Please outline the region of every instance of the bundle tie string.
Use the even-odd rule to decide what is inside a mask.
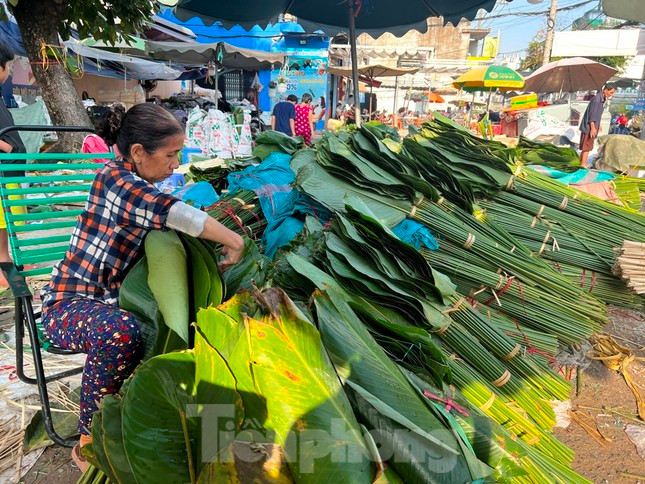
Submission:
[[[446,332],[450,325],[450,323],[446,325],[439,328],[439,329],[431,331],[433,333],[437,335],[437,336],[441,336]]]
[[[459,310],[460,306],[465,302],[465,297],[462,296],[458,301],[456,301],[452,307],[445,310],[441,311],[441,314],[448,314],[455,311]]]
[[[507,362],[509,361],[517,355],[521,349],[521,346],[518,344],[516,344],[512,351],[508,353],[508,354],[501,358],[503,362]]]
[[[470,249],[473,245],[476,239],[476,237],[474,234],[470,233],[469,233],[466,241],[463,246],[464,249]]]
[[[497,301],[498,306],[502,306],[499,296],[503,295],[511,286],[515,279],[515,275],[508,278],[508,279],[504,287],[503,287],[497,292],[491,289],[492,294],[493,292],[493,296],[483,304],[490,305],[493,301]],[[501,274],[500,277],[504,277]]]
[[[496,397],[495,393],[491,392],[491,396],[490,397],[483,405],[478,408],[484,412],[486,412],[492,405]]]
[[[511,318],[517,329],[519,331],[525,342],[525,352],[529,354],[537,354],[543,356],[552,364],[556,364],[557,360],[552,355],[545,351],[540,350],[533,345],[530,341],[527,336],[522,330],[518,322],[515,318]]]
[[[428,391],[424,389],[423,394],[426,398],[438,401],[446,405],[445,410],[449,413],[451,409],[453,409],[465,417],[469,415],[466,409],[452,400],[450,397],[443,398]]]
[[[511,378],[511,373],[507,370],[504,371],[504,372],[498,379],[491,382],[492,385],[499,388],[506,384]]]
[[[551,232],[549,231],[547,231],[547,232],[540,248],[537,254],[539,256],[541,255],[546,247],[546,245],[548,241],[551,236]]]

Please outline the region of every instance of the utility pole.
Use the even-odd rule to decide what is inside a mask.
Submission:
[[[542,65],[549,63],[550,59],[553,42],[554,33],[556,17],[557,9],[557,0],[551,0],[551,3],[547,21],[547,28],[545,41],[544,45],[544,49]]]

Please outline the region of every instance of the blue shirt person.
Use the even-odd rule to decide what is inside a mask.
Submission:
[[[281,132],[289,136],[295,136],[295,106],[298,100],[296,96],[292,94],[287,96],[287,100],[277,103],[274,107],[271,119],[271,127],[273,130]]]
[[[604,108],[604,104],[606,100],[610,99],[616,90],[616,85],[612,83],[607,83],[602,90],[591,99],[581,121],[580,128],[581,133],[580,144],[581,155],[580,156],[582,166],[587,168],[587,160],[589,152],[593,149],[595,139],[597,136],[600,126],[600,122]]]

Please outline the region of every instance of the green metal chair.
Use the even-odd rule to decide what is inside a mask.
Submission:
[[[79,353],[58,347],[46,341],[40,319],[40,311],[35,311],[33,305],[33,295],[27,282],[26,277],[50,274],[54,264],[63,258],[70,242],[72,230],[85,205],[96,170],[101,167],[96,163],[70,163],[70,161],[83,161],[93,159],[114,159],[114,153],[97,154],[33,153],[22,154],[0,153],[0,197],[4,213],[13,263],[0,263],[0,267],[5,275],[15,298],[16,369],[19,379],[25,383],[37,385],[47,434],[56,444],[72,447],[77,441],[62,438],[54,428],[47,384],[82,372],[82,367],[46,376],[41,351],[65,355]],[[94,132],[91,128],[60,126],[15,126],[0,130],[0,137],[10,131]],[[33,358],[35,377],[26,376],[24,369],[24,348],[23,341],[26,326]],[[26,207],[27,213],[21,214],[11,213],[11,207]],[[25,171],[25,176],[5,176],[4,172]],[[24,160],[24,164],[3,164],[3,160]],[[14,196],[30,196],[21,199]],[[37,163],[26,163],[32,159]]]

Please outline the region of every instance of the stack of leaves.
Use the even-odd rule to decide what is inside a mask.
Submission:
[[[469,263],[471,268],[486,268],[489,276],[479,278],[465,270],[463,276],[469,279],[469,290],[479,291],[482,285],[498,292],[505,287],[515,298],[515,306],[510,304],[505,312],[530,326],[540,329],[548,328],[562,343],[569,344],[588,337],[608,320],[604,305],[550,267],[530,255],[525,247],[511,236],[504,234],[494,227],[483,224],[472,216],[445,201],[440,204],[423,202],[413,216],[438,233],[444,240],[434,258],[447,257],[444,265],[451,264],[458,268],[463,263]],[[547,322],[539,304],[548,300],[560,307],[556,317]],[[532,303],[537,305],[535,313],[527,316],[525,289],[529,291]],[[479,292],[478,299],[484,302],[490,298]],[[509,278],[512,283],[507,286]]]
[[[572,452],[523,415],[527,412],[520,407],[515,411],[510,404],[531,406],[529,413],[535,416],[534,407],[540,405],[540,396],[533,394],[525,401],[522,394],[531,390],[520,389],[513,397],[507,395],[509,385],[494,386],[486,375],[486,366],[496,359],[484,349],[474,349],[473,353],[459,353],[459,362],[469,369],[470,378],[457,379],[443,368],[447,359],[452,368],[453,358],[441,358],[436,354],[437,336],[446,342],[453,336],[462,349],[479,343],[456,320],[447,318],[463,311],[467,318],[473,315],[466,307],[445,314],[437,313],[436,318],[445,318],[447,325],[440,335],[423,316],[412,318],[399,312],[411,310],[408,305],[415,298],[421,306],[424,301],[412,282],[406,286],[403,276],[396,279],[383,275],[377,276],[378,267],[389,267],[389,271],[415,272],[409,281],[428,281],[421,286],[434,287],[443,277],[418,258],[418,253],[408,246],[397,241],[374,220],[349,209],[347,216],[338,217],[346,233],[353,232],[351,248],[345,244],[337,254],[329,248],[327,274],[302,257],[308,250],[302,250],[301,254],[287,253],[285,258],[300,278],[305,277],[322,290],[341,293],[348,304],[338,305],[337,316],[328,318],[338,326],[338,341],[346,345],[347,351],[358,352],[360,347],[349,335],[359,326],[353,321],[353,310],[361,318],[380,345],[395,360],[427,376],[430,381],[436,382],[438,369],[464,393],[470,402],[507,429],[498,429],[500,433],[487,431],[479,434],[480,440],[470,440],[477,454],[477,444],[489,446],[492,435],[496,441],[522,439],[527,447],[536,446],[535,456],[519,458],[521,468],[534,478],[545,476],[553,469],[565,482],[587,482],[569,469]],[[327,317],[322,315],[316,299],[316,306],[323,339],[334,360],[348,361],[344,374],[350,379],[355,375],[355,365],[365,360],[365,355],[352,357],[348,352],[338,359],[326,339],[324,321]],[[347,235],[337,235],[338,230],[328,236],[328,246],[338,247]],[[473,364],[482,369],[483,374],[469,365],[471,354],[483,359],[484,365]],[[447,306],[435,295],[433,299],[425,299],[426,303],[433,301],[439,308],[427,308],[433,312]],[[484,460],[502,473],[508,470],[503,464]],[[330,258],[330,253],[339,258],[344,254],[344,266]],[[363,220],[360,227],[349,221],[356,216]],[[369,285],[369,290],[360,290],[360,283]],[[513,374],[511,381],[522,381],[520,376]],[[514,459],[523,452],[511,451]],[[424,395],[433,397],[439,393],[432,391]],[[542,372],[546,375],[552,373],[546,367]],[[446,291],[450,290],[440,282],[439,286]],[[378,257],[378,265],[369,257]],[[497,360],[504,367],[508,362]],[[373,238],[365,241],[370,232]],[[427,272],[421,277],[424,265]],[[312,251],[308,256],[316,258]],[[434,294],[438,289],[430,289]]]
[[[645,182],[637,178],[621,176],[609,182],[617,197],[617,202],[621,203],[626,208],[636,212],[640,212],[642,207],[643,201],[640,194],[645,190]]]
[[[645,242],[645,218],[641,214],[632,212],[610,202],[601,200],[593,196],[562,184],[532,170],[522,170],[521,176],[516,179],[511,193],[501,193],[494,199],[503,201],[508,204],[537,215],[532,211],[536,203],[538,208],[544,207],[540,214],[551,220],[558,222],[569,229],[577,228],[585,232],[589,238],[595,238],[605,241],[606,245],[613,248],[621,245],[623,240],[629,240]]]
[[[512,203],[492,202],[480,202],[481,207],[485,210],[484,220],[501,226],[511,234],[534,254],[544,259],[552,261],[552,266],[576,285],[605,303],[633,307],[641,307],[644,301],[629,293],[624,285],[612,274],[612,267],[615,263],[616,253],[602,237],[590,236],[584,225],[570,227],[548,219],[545,215],[535,216],[519,209]],[[525,205],[530,204],[540,211],[539,204],[524,201]]]
[[[580,159],[575,149],[568,147],[559,147],[551,143],[530,140],[527,138],[520,136],[515,152],[518,161],[525,165],[542,165],[563,172],[574,172],[580,168]]]
[[[219,194],[228,186],[227,177],[229,173],[242,170],[253,164],[256,160],[252,158],[246,159],[216,160],[213,164],[198,163],[190,165],[188,174],[190,179],[196,182],[205,181],[211,184]]]
[[[155,356],[141,365],[117,395],[107,396],[93,420],[92,433],[96,464],[114,482],[215,482],[218,477],[226,482],[251,480],[240,469],[245,460],[235,449],[239,441],[261,447],[272,457],[255,469],[265,481],[271,479],[284,482],[329,482],[332,477],[354,482],[372,483],[376,472],[370,452],[375,445],[368,446],[315,327],[280,290],[271,289],[259,294],[241,293],[222,306],[200,311],[197,317],[194,349]],[[448,444],[438,443],[437,448],[459,449],[454,440]]]
[[[368,167],[378,167],[380,175],[395,179],[395,173],[387,169],[389,157],[381,152],[389,152],[375,136],[371,137],[368,128],[354,133],[353,137],[345,135],[345,140],[328,136],[319,150],[326,161],[318,162],[311,151],[298,153],[294,159],[293,168],[298,171],[297,184],[305,191],[324,205],[339,212],[345,211],[345,200],[350,196],[357,196],[374,212],[377,218],[388,225],[396,224],[405,213],[433,230],[440,238],[440,249],[430,254],[433,262],[449,273],[465,294],[475,293],[473,297],[484,304],[492,298],[496,307],[527,327],[557,337],[561,344],[576,343],[589,336],[606,322],[606,311],[602,303],[545,262],[531,256],[530,251],[508,233],[491,223],[484,224],[467,212],[442,197],[439,204],[423,199],[416,207],[405,201],[405,191],[393,180],[388,186],[382,185],[378,193],[374,193],[375,176]],[[360,153],[353,153],[354,146],[362,146]],[[490,294],[484,294],[482,289],[491,290]],[[352,169],[354,163],[363,168]],[[397,155],[398,162],[404,159]]]
[[[256,137],[255,142],[256,145],[253,151],[253,156],[263,161],[270,154],[277,151],[291,155],[295,154],[299,150],[304,147],[304,143],[302,137],[291,137],[280,132],[271,130],[262,132]]]

